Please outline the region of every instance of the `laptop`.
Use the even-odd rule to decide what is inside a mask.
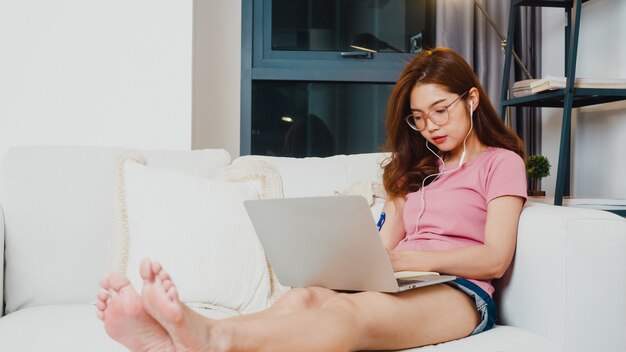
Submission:
[[[246,200],[244,205],[275,273],[281,284],[293,287],[307,287],[316,286],[343,291],[365,291],[396,292],[441,283],[455,279],[454,276],[442,275],[431,273],[398,279],[395,275],[368,205],[364,197],[358,196],[331,196],[259,200]]]

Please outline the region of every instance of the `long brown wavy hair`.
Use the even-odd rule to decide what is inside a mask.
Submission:
[[[406,124],[405,117],[410,114],[410,93],[417,85],[428,84],[438,84],[451,93],[460,95],[474,87],[479,91],[480,102],[474,113],[473,130],[480,142],[487,146],[499,147],[513,151],[524,159],[524,144],[517,135],[504,125],[475,74],[462,56],[447,48],[437,48],[430,50],[424,50],[413,59],[404,69],[392,91],[387,108],[385,125],[387,133],[385,151],[390,152],[390,157],[383,162],[383,183],[389,198],[404,197],[408,193],[416,191],[420,188],[425,177],[438,172],[438,159],[425,146],[425,139],[420,133],[413,130]],[[467,103],[468,94],[461,99]],[[440,152],[433,145],[434,152]]]

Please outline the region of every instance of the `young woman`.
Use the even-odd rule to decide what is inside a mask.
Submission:
[[[391,294],[368,292],[348,294],[317,287],[291,289],[266,311],[222,320],[211,320],[195,313],[180,302],[172,280],[159,264],[146,259],[141,266],[144,287],[141,296],[134,291],[125,277],[113,273],[102,280],[97,313],[110,336],[134,351],[341,351],[399,349],[450,341],[485,331],[493,326],[496,314],[491,279],[502,276],[511,262],[515,247],[518,222],[526,194],[526,184],[522,145],[519,139],[503,125],[472,70],[462,57],[450,50],[441,48],[422,52],[407,65],[392,93],[387,112],[388,149],[391,154],[384,167],[383,180],[389,199],[384,209],[388,218],[380,232],[395,270],[435,271],[460,277],[453,282]]]

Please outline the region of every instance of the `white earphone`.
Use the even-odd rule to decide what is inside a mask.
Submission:
[[[445,170],[445,162],[442,157],[432,150],[429,146],[428,140],[426,140],[426,148],[440,160],[442,164],[441,172],[426,176],[422,181],[421,186],[419,190],[421,203],[421,209],[416,219],[415,229],[414,233],[417,233],[419,228],[419,223],[425,209],[425,199],[424,201],[425,184],[426,180],[432,177],[436,178],[430,183],[434,183],[439,177],[445,173],[454,172],[460,169],[463,165],[465,161],[466,153],[466,147],[465,143],[471,132],[473,128],[473,102],[470,97],[470,128],[463,141],[463,151],[460,158],[459,165],[455,169],[451,170]]]
[[[465,150],[464,150],[461,155],[458,167],[460,168],[463,164],[465,159],[466,154]]]
[[[470,129],[468,132],[468,136],[473,126],[473,102],[470,98]],[[464,142],[464,149],[461,155],[458,168],[459,167],[460,168],[464,163],[466,155],[465,144],[465,140]],[[467,135],[466,138],[467,140]]]

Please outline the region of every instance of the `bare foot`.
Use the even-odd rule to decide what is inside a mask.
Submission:
[[[101,280],[100,285],[103,290],[97,296],[97,315],[104,323],[105,330],[109,336],[132,351],[175,351],[173,343],[166,330],[146,312],[143,308],[141,298],[134,289],[126,277],[118,273],[113,273]]]
[[[221,351],[230,349],[223,343],[218,346],[217,340],[225,341],[221,338],[211,339],[211,335],[215,338],[215,321],[200,315],[189,308],[180,301],[176,288],[168,274],[164,271],[159,263],[144,259],[141,264],[140,270],[144,283],[141,297],[144,309],[166,329],[170,336],[177,352],[188,351]]]

